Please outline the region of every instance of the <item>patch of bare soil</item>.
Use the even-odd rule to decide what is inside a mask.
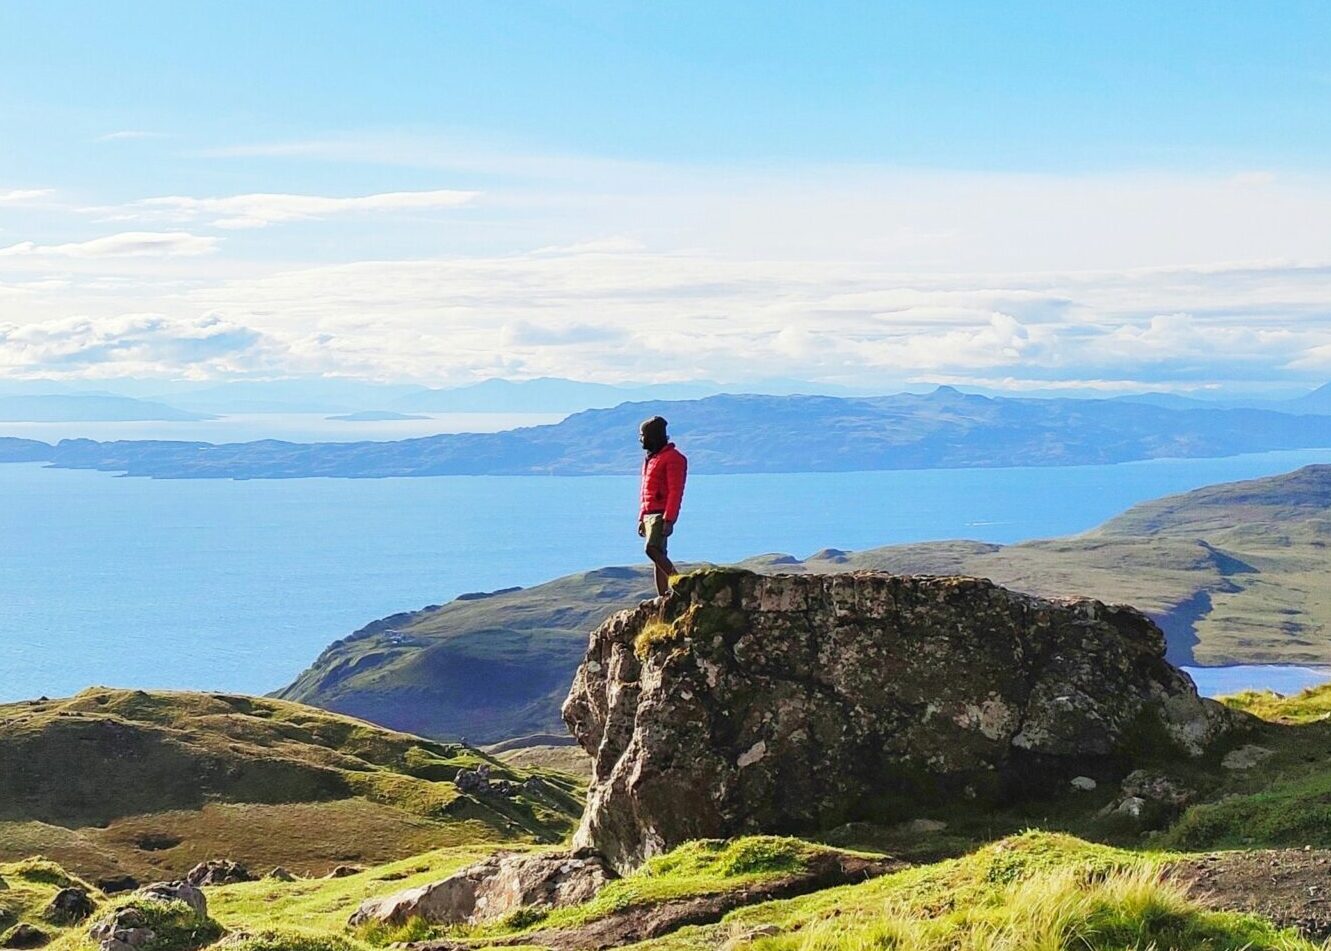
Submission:
[[[575,928],[530,932],[475,942],[442,940],[413,943],[407,946],[414,951],[464,951],[474,947],[534,946],[559,951],[604,951],[661,936],[687,926],[713,924],[734,909],[762,902],[795,897],[832,887],[866,880],[904,868],[907,863],[892,859],[866,860],[851,856],[833,855],[824,857],[808,870],[802,873],[717,894],[678,899],[644,907],[631,907]]]
[[[1213,853],[1180,862],[1171,867],[1170,877],[1188,885],[1192,897],[1216,908],[1254,913],[1269,919],[1284,927],[1294,927],[1310,939],[1321,940],[1331,936],[1331,850],[1272,849]]]

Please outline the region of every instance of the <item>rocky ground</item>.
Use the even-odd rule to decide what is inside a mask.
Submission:
[[[1294,928],[1307,937],[1317,940],[1331,939],[1331,850],[1313,849],[1262,849],[1213,853],[1184,859],[1172,867],[1171,876],[1188,886],[1189,893],[1207,906],[1256,914],[1281,926]]]

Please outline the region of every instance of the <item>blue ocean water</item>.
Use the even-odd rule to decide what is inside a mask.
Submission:
[[[449,477],[370,480],[158,481],[13,464],[0,468],[0,700],[69,694],[91,684],[267,692],[288,682],[330,642],[381,616],[448,600],[459,593],[540,582],[573,571],[640,559],[634,527],[637,477]],[[1009,542],[1086,530],[1139,501],[1214,483],[1277,473],[1331,458],[1331,450],[1283,452],[1204,460],[1165,460],[1107,466],[724,476],[693,475],[672,551],[683,560],[727,561],[776,550],[803,556],[825,547],[854,549],[899,542],[953,538]]]

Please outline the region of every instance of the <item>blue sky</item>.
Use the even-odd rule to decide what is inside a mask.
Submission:
[[[783,376],[882,387],[933,381],[1004,387],[1300,389],[1331,378],[1331,7],[1313,3],[87,3],[10,1],[0,6],[0,375],[74,378],[328,375],[438,383],[551,374],[610,381]]]

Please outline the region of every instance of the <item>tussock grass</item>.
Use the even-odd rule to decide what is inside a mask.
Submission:
[[[661,619],[654,619],[645,623],[634,639],[634,649],[637,656],[644,660],[653,647],[674,640],[680,636],[678,628],[674,625]]]
[[[238,934],[225,942],[225,951],[362,951],[367,945],[347,936],[325,932],[290,928],[272,928],[250,933]]]
[[[1251,690],[1220,698],[1229,707],[1249,713],[1271,722],[1290,724],[1305,724],[1331,719],[1331,683],[1310,688],[1292,696],[1286,696],[1267,690]]]
[[[1164,951],[1310,951],[1317,946],[1251,916],[1209,911],[1189,901],[1179,887],[1162,879],[1158,871],[1143,867],[1119,870],[1098,878],[1072,868],[1040,871],[1033,876],[995,889],[983,900],[931,917],[907,901],[885,901],[875,914],[826,919],[795,932],[760,937],[742,946],[755,951],[867,951],[871,949],[914,951],[1122,951],[1129,949]]]
[[[57,888],[79,887],[91,892],[97,892],[94,888],[81,878],[70,873],[57,863],[41,857],[31,857],[3,867],[5,875],[10,878],[31,883],[51,885]]]

